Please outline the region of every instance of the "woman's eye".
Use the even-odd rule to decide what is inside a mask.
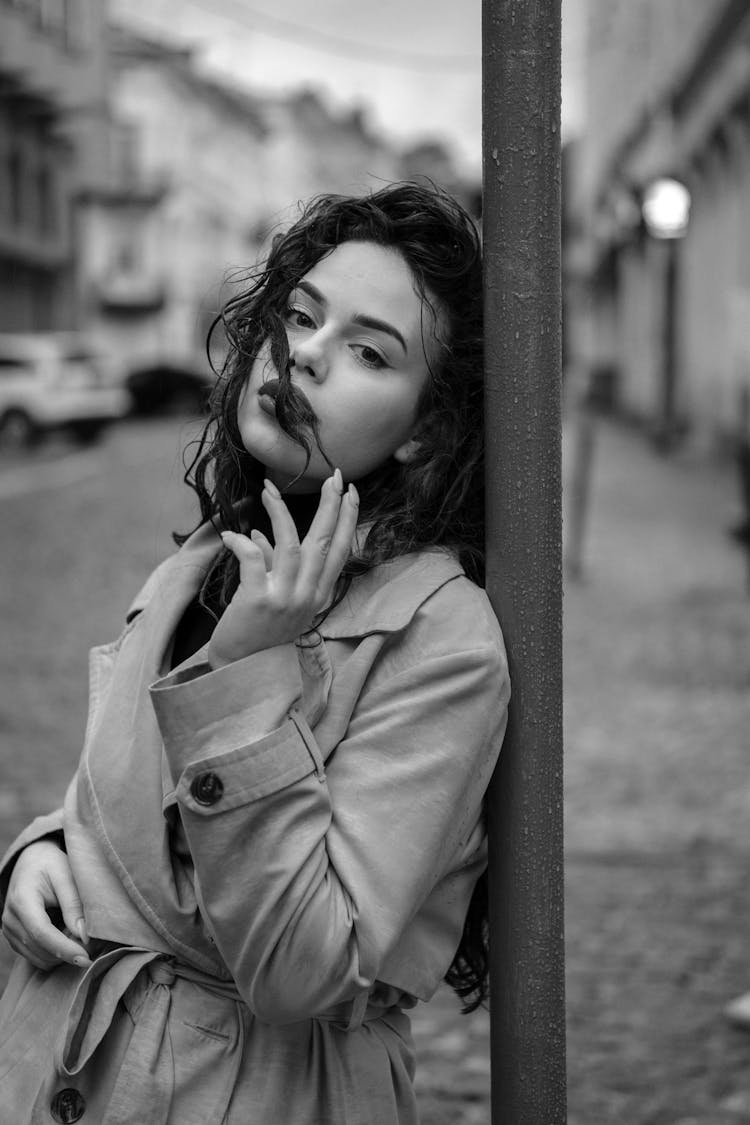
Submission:
[[[387,366],[385,359],[377,350],[367,345],[352,345],[355,354],[360,362],[368,368],[377,369]]]
[[[305,311],[290,306],[286,311],[286,319],[292,326],[303,328],[310,328],[314,327],[314,323],[311,317]]]

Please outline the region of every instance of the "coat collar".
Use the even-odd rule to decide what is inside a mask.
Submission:
[[[408,625],[419,608],[429,596],[449,581],[465,573],[456,558],[445,550],[431,549],[399,557],[377,565],[365,574],[354,580],[342,601],[333,607],[316,630],[324,638],[362,637],[374,632],[396,632]]]

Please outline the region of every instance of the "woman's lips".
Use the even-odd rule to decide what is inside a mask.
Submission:
[[[276,414],[275,398],[270,393],[258,393],[258,401],[260,409],[271,416],[275,418]]]
[[[279,383],[278,379],[269,379],[258,389],[258,399],[260,408],[266,413],[273,417],[276,417],[276,405],[275,401],[279,388]]]

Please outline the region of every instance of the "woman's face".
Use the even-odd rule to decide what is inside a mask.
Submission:
[[[285,321],[289,345],[292,383],[308,401],[318,419],[321,445],[346,481],[357,481],[392,457],[407,461],[415,446],[409,441],[417,424],[417,405],[429,377],[425,343],[431,352],[435,342],[435,316],[418,295],[410,268],[398,251],[369,242],[350,241],[340,244],[305,275],[288,297]],[[238,405],[238,427],[245,448],[266,467],[267,475],[282,489],[305,468],[305,451],[278,426],[272,397],[258,393],[266,381],[278,379],[267,340],[256,358]],[[318,448],[314,446],[309,466],[290,491],[316,491],[331,471]]]

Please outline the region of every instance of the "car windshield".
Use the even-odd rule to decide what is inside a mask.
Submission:
[[[63,358],[70,362],[83,363],[90,363],[95,361],[98,357],[95,352],[85,348],[71,346],[67,348],[62,349]]]
[[[0,355],[0,373],[5,372],[12,373],[19,368],[24,368],[28,369],[33,367],[33,362],[27,358],[14,355]]]

